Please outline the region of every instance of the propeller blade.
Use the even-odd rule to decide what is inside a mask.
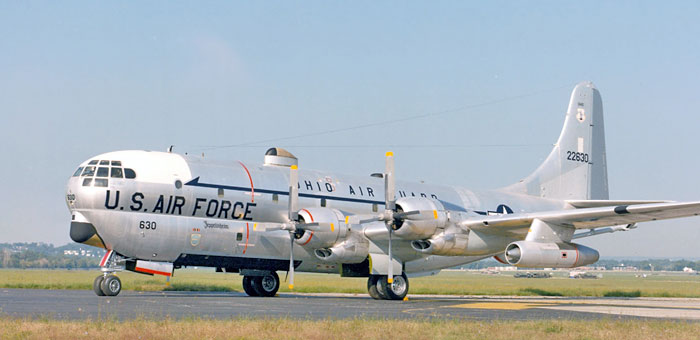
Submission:
[[[395,210],[395,192],[394,169],[394,161],[393,152],[386,152],[386,165],[384,177],[385,181],[385,210]]]
[[[417,210],[415,211],[404,212],[398,213],[394,213],[393,215],[394,219],[402,219],[408,216],[415,215],[417,215],[421,213],[422,212]]]
[[[294,232],[289,232],[290,238],[290,255],[289,276],[289,289],[292,290],[294,286],[294,258],[293,254],[294,236]]]
[[[393,267],[392,246],[392,239],[393,229],[390,224],[391,222],[387,222],[387,226],[389,231],[388,254],[389,260],[389,264],[387,278],[387,282],[390,284],[394,283],[393,282]]]
[[[363,224],[378,221],[382,220],[381,219],[380,217],[375,217],[371,218],[362,220],[359,221],[359,224]]]
[[[394,161],[393,152],[386,152],[386,164],[384,177],[385,181],[385,213],[383,218],[389,233],[388,254],[389,261],[387,275],[387,284],[393,284],[393,267],[392,244],[393,225],[396,221],[394,216],[396,208],[394,170]]]
[[[288,210],[288,216],[290,221],[298,221],[298,168],[295,164],[290,167],[289,199]]]
[[[314,222],[312,223],[301,223],[296,225],[297,230],[298,229],[314,231],[319,231],[328,230],[332,231],[334,230],[336,226],[332,223],[324,223]]]

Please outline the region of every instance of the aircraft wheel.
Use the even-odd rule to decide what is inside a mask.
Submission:
[[[389,285],[387,281],[387,276],[384,276],[379,280],[380,286],[379,292],[380,291],[385,295],[387,300],[402,300],[407,294],[409,287],[408,279],[404,272],[400,275],[394,276],[393,283]]]
[[[280,281],[278,276],[276,272],[271,272],[263,276],[253,277],[253,287],[256,292],[258,296],[269,297],[274,296],[277,292],[280,286]]]
[[[254,277],[248,276],[244,276],[242,282],[243,288],[245,292],[248,296],[259,296],[257,292],[254,288]]]
[[[384,297],[380,294],[378,285],[378,281],[379,281],[381,276],[377,275],[370,275],[367,282],[367,286],[368,292],[371,297],[376,300],[384,299]]]
[[[107,296],[115,296],[119,294],[121,290],[121,281],[117,276],[113,275],[107,275],[102,281],[100,285],[102,292]]]
[[[96,277],[93,283],[93,290],[96,294],[98,296],[105,296],[105,293],[103,292],[101,288],[101,284],[105,276],[101,275],[97,277]]]

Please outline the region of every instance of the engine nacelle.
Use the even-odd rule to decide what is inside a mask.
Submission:
[[[347,231],[347,226],[344,221],[344,215],[339,211],[335,209],[325,208],[307,208],[299,211],[299,219],[301,223],[319,223],[321,230],[298,230],[295,234],[295,242],[303,247],[311,249],[316,249],[329,247],[346,237]]]
[[[466,255],[468,243],[468,235],[462,234],[449,233],[447,234],[442,234],[434,238],[422,240],[416,240],[411,242],[411,247],[418,252],[426,254],[452,256],[457,256]]]
[[[398,199],[396,203],[397,211],[402,212],[420,211],[420,214],[410,215],[398,221],[395,227],[394,235],[407,240],[419,240],[428,238],[435,234],[438,228],[444,228],[447,222],[447,214],[442,204],[437,200],[420,197],[407,197]]]
[[[528,241],[517,241],[508,245],[503,256],[509,264],[519,267],[538,268],[550,267],[553,268],[569,268],[587,265],[594,263],[599,260],[599,253],[594,249],[581,245],[573,243],[543,243]]]
[[[329,248],[320,249],[316,249],[314,253],[318,259],[326,262],[337,263],[359,263],[365,260],[369,253],[369,243],[366,239],[358,238],[349,239],[339,244]]]

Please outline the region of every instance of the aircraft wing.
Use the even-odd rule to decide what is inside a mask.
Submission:
[[[496,233],[526,234],[534,219],[539,219],[545,222],[567,226],[577,229],[588,229],[602,227],[622,225],[643,222],[700,215],[700,202],[672,202],[670,203],[658,203],[627,205],[622,205],[603,207],[550,211],[516,214],[494,215],[462,222],[460,226],[482,231],[492,231]]]

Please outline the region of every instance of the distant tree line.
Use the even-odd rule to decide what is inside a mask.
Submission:
[[[653,259],[637,260],[606,258],[607,259],[602,259],[595,263],[590,265],[592,267],[605,267],[607,270],[611,270],[616,267],[635,267],[640,270],[651,271],[649,270],[660,271],[683,271],[683,269],[687,267],[696,271],[700,271],[700,261],[663,259]],[[471,269],[485,269],[491,267],[496,267],[507,266],[491,258],[461,266],[458,268]]]
[[[28,269],[26,268],[63,269],[96,268],[99,267],[99,262],[104,252],[102,249],[86,245],[70,244],[60,247],[54,247],[53,244],[39,243],[0,243],[0,268],[13,268]],[[64,255],[64,250],[71,250],[79,252],[89,250],[93,257],[77,255]]]

